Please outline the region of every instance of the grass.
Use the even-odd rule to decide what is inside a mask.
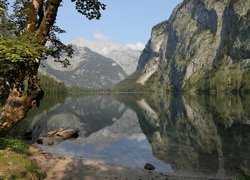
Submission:
[[[44,179],[46,175],[44,171],[40,168],[32,161],[28,158],[29,152],[28,147],[29,146],[20,140],[10,137],[1,137],[0,140],[0,179],[30,179],[34,180],[39,179]]]
[[[10,149],[15,152],[26,154],[29,154],[28,147],[28,145],[21,141],[17,139],[10,137],[0,137],[0,150],[9,149]]]

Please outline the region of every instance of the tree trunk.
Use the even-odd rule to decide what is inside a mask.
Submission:
[[[0,136],[5,135],[14,125],[23,120],[30,108],[35,105],[39,104],[39,100],[42,98],[43,92],[38,84],[38,80],[37,76],[38,70],[40,63],[40,59],[34,59],[34,62],[26,67],[19,67],[20,74],[15,74],[15,78],[12,82],[10,89],[10,93],[6,102],[0,111]],[[43,10],[44,0],[33,0],[28,10],[28,14],[26,26],[26,33],[35,33],[37,40],[41,45],[45,45],[49,34],[50,29],[53,25],[55,21],[57,14],[58,9],[62,0],[52,0],[48,1],[46,5],[45,12]],[[26,78],[28,81],[28,86],[25,92],[23,86]]]
[[[32,100],[33,100],[32,96],[22,95],[18,94],[20,93],[14,89],[14,90],[11,91],[7,100],[3,107],[1,108],[0,113],[0,136],[2,136],[6,134],[12,127],[23,119],[30,108],[31,108],[32,104]]]
[[[26,115],[30,108],[38,104],[39,104],[40,99],[41,100],[43,96],[43,92],[38,83],[37,73],[38,71],[38,64],[36,64],[28,68],[29,69],[28,78],[27,77],[28,81],[27,90],[25,92],[24,83],[24,75],[19,73],[15,74],[15,76],[20,77],[22,77],[14,79],[11,83],[11,89],[8,97],[4,105],[0,110],[0,136],[2,136],[6,134],[13,126],[24,119]]]

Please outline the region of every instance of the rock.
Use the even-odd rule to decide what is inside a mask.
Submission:
[[[39,144],[42,144],[50,146],[56,145],[63,141],[64,140],[72,138],[77,138],[79,135],[77,130],[71,129],[67,129],[59,128],[59,129],[48,132],[46,136],[43,136],[39,137],[37,141],[35,141]]]
[[[63,140],[71,138],[76,138],[80,135],[78,135],[78,131],[73,129],[66,129],[66,130],[62,128],[59,128],[59,129],[52,131],[51,131],[47,133],[47,137],[50,137],[59,139],[63,139]]]
[[[43,144],[43,140],[44,139],[40,138],[36,141],[38,144]]]
[[[22,139],[29,141],[32,140],[32,131],[30,130],[28,131],[27,131],[23,134]]]
[[[65,139],[61,139],[49,137],[39,137],[39,138],[36,142],[39,144],[41,144],[49,146],[53,146],[58,144],[64,140]]]
[[[78,86],[83,86],[89,88],[106,88],[111,86],[119,82],[128,76],[121,66],[112,59],[102,55],[92,50],[87,47],[80,47],[75,45],[71,45],[74,50],[73,56],[69,59],[71,63],[65,68],[57,64],[52,57],[48,57],[48,59],[43,62],[46,68],[42,67],[39,69],[42,73],[57,79],[59,81],[64,81],[65,85],[73,87]]]
[[[49,147],[50,146],[54,145],[54,142],[52,141],[50,142],[48,142]]]
[[[144,167],[144,169],[149,170],[155,170],[155,168],[152,164],[148,163],[146,163]]]
[[[132,79],[134,79],[135,83],[140,84],[152,90],[164,91],[168,90],[181,91],[218,91],[223,91],[250,92],[250,40],[249,13],[250,1],[220,0],[221,1],[201,0],[186,0],[176,7],[168,21],[165,21],[153,27],[151,37],[141,55],[138,62],[137,72]]]

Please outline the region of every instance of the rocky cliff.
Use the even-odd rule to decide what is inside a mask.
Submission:
[[[185,0],[176,7],[168,21],[165,21],[153,27],[151,37],[141,55],[139,61],[136,74],[134,78],[137,84],[140,84],[153,90],[164,91],[170,90],[181,91],[241,91],[243,92],[250,91],[250,0]]]

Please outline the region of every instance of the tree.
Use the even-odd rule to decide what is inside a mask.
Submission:
[[[13,126],[24,118],[31,107],[38,103],[42,96],[43,92],[39,84],[38,76],[38,69],[41,61],[44,55],[50,54],[65,66],[69,64],[68,59],[60,60],[62,53],[65,52],[70,56],[72,55],[73,51],[71,46],[66,46],[56,37],[56,33],[61,33],[65,32],[55,25],[58,10],[62,4],[62,0],[16,0],[13,5],[14,11],[14,16],[12,16],[10,22],[6,27],[13,32],[11,37],[0,37],[0,63],[9,68],[0,70],[0,79],[2,75],[7,78],[6,83],[7,81],[10,91],[7,99],[0,111],[0,135],[5,135]],[[90,20],[93,19],[99,19],[101,16],[101,10],[105,10],[105,5],[97,0],[71,0],[75,5],[76,10]],[[8,3],[7,0],[0,0],[0,8],[6,8]],[[50,46],[45,46],[48,41],[50,41]]]

